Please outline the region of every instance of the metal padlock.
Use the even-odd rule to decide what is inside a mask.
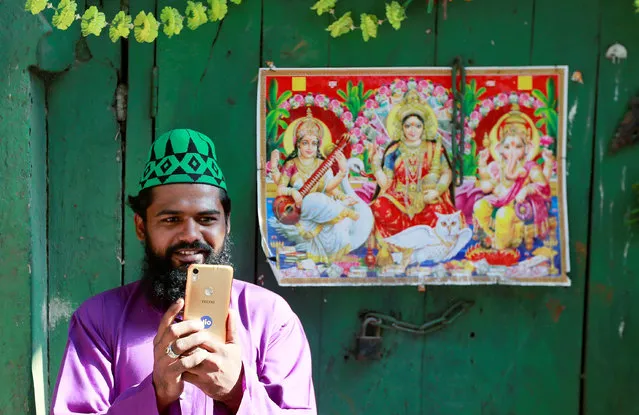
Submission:
[[[377,360],[381,359],[382,343],[380,324],[381,322],[377,317],[368,317],[363,321],[360,335],[357,339],[357,360]],[[368,335],[367,331],[370,326],[374,326],[374,335]]]

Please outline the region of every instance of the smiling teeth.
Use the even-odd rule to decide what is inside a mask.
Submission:
[[[194,255],[198,253],[197,251],[177,251],[182,255]]]

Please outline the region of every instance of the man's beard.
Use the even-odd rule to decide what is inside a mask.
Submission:
[[[172,303],[176,302],[180,298],[184,298],[188,264],[175,269],[171,261],[171,257],[176,251],[192,249],[202,250],[205,258],[204,264],[232,265],[230,258],[231,244],[230,237],[226,236],[221,251],[217,254],[210,245],[203,241],[197,241],[193,243],[180,243],[168,248],[164,257],[156,255],[151,248],[148,238],[145,242],[145,255],[141,280],[141,284],[148,300],[154,307],[162,311],[166,311]]]

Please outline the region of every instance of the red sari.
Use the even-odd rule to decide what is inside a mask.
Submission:
[[[425,142],[423,154],[411,158],[401,152],[400,145],[386,154],[384,171],[391,181],[390,186],[378,196],[371,206],[375,221],[375,228],[381,237],[385,238],[396,234],[410,227],[417,225],[425,225],[434,227],[438,219],[436,213],[447,214],[455,212],[448,189],[433,203],[423,203],[423,194],[427,191],[424,187],[424,180],[430,172],[432,165],[433,151],[440,143],[430,142]],[[441,162],[444,168],[445,158]]]

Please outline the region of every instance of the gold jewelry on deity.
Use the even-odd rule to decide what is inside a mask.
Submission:
[[[435,190],[441,195],[442,194],[448,189],[448,186],[444,183],[438,183],[436,186]]]
[[[416,214],[423,210],[425,203],[423,199],[423,190],[422,181],[420,178],[423,166],[424,156],[427,146],[426,142],[422,142],[417,146],[409,146],[403,141],[399,144],[400,157],[404,162],[404,173],[405,185],[401,186],[397,186],[397,190],[403,193],[403,200],[406,212],[411,218]]]
[[[298,140],[307,135],[314,135],[320,142],[323,136],[323,130],[322,126],[319,121],[312,116],[311,110],[312,109],[308,108],[306,117],[304,117],[303,121],[299,124],[295,132],[295,134]]]
[[[531,136],[531,131],[529,126],[526,120],[520,115],[521,113],[517,110],[513,110],[509,116],[504,121],[502,125],[499,130],[499,135],[502,139],[509,136],[515,136],[521,138],[525,144],[529,144]]]
[[[303,173],[307,175],[309,175],[313,173],[316,169],[318,163],[316,162],[319,160],[315,158],[311,159],[306,159],[306,160],[298,157],[296,161],[296,165],[298,170]],[[308,160],[310,161],[305,161]]]
[[[414,115],[422,119],[424,131],[422,136],[422,140],[433,140],[437,137],[438,122],[434,110],[424,101],[416,90],[411,90],[404,96],[403,100],[399,105],[396,115],[395,120],[389,120],[389,123],[393,123],[394,131],[392,139],[404,141],[403,126],[403,122],[409,115]]]
[[[519,137],[527,148],[526,155],[526,160],[533,160],[539,151],[539,141],[540,139],[539,132],[531,118],[526,114],[520,111],[519,105],[513,103],[511,111],[500,117],[491,130],[488,138],[490,151],[494,159],[500,159],[497,148],[500,143],[507,137]],[[486,144],[486,136],[483,143]]]

